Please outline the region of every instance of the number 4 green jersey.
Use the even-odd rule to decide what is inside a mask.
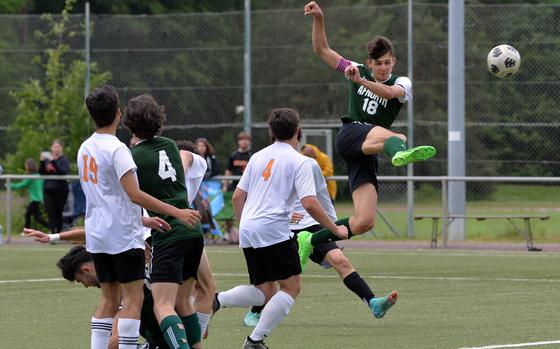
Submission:
[[[391,86],[396,84],[403,87],[405,91],[405,96],[388,100],[379,96],[361,85],[350,81],[349,84],[349,103],[347,115],[342,116],[343,122],[351,122],[356,121],[371,124],[389,129],[399,112],[402,106],[411,96],[411,85],[410,80],[406,77],[402,77],[392,74],[388,80],[383,82],[383,84]],[[361,76],[370,81],[374,81],[371,71],[365,65],[357,65]]]
[[[187,194],[184,171],[178,148],[176,144],[173,140],[163,137],[156,137],[140,142],[131,149],[132,155],[137,167],[137,173],[140,189],[145,192],[164,202],[181,209],[188,208]],[[158,214],[149,211],[150,216],[157,216],[165,220],[171,225],[172,229],[162,233],[152,229],[152,240],[154,245],[172,242],[177,240],[202,236],[200,225],[194,228],[189,228],[174,217]]]

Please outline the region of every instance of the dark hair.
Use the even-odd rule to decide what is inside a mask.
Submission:
[[[93,262],[93,258],[91,254],[87,252],[85,246],[75,246],[70,249],[62,258],[60,258],[56,265],[61,271],[64,278],[69,281],[75,281],[75,274],[80,271],[80,268],[84,263]]]
[[[377,36],[367,44],[368,56],[371,59],[378,59],[382,56],[389,52],[394,56],[394,51],[392,42],[387,38],[383,36]]]
[[[177,140],[176,143],[179,149],[188,151],[192,153],[199,154],[195,144],[191,141],[185,140]]]
[[[204,156],[204,157],[215,154],[215,150],[211,143],[205,138],[197,138],[195,141],[195,145],[200,142],[204,143],[206,147],[206,153]],[[198,154],[200,155],[202,156],[202,154]],[[198,153],[198,151],[196,152]]]
[[[25,160],[25,166],[28,173],[36,173],[37,171],[37,166],[35,160],[31,158],[29,158]]]
[[[87,96],[85,102],[89,113],[98,128],[101,128],[112,124],[116,117],[118,107],[118,94],[114,87],[107,85],[96,88]]]
[[[298,128],[300,121],[299,114],[296,110],[288,108],[278,108],[271,111],[269,115],[268,122],[271,134],[277,140],[287,140],[292,138],[295,134]]]
[[[147,94],[143,94],[129,100],[123,111],[123,115],[122,124],[132,132],[136,136],[142,139],[150,139],[159,134],[165,121],[165,116],[164,107],[159,105],[151,95]]]

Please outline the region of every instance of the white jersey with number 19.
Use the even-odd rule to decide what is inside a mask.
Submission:
[[[275,142],[252,156],[240,181],[236,187],[247,193],[247,198],[243,208],[239,231],[241,248],[251,247],[258,248],[269,246],[288,240],[292,235],[289,226],[289,216],[293,209],[295,200],[299,198],[316,195],[311,165],[304,156],[299,153],[290,145],[284,142]]]
[[[86,241],[86,250],[91,253],[98,253],[117,254],[135,248],[144,248],[143,231],[141,220],[141,208],[130,200],[120,182],[121,177],[129,171],[136,171],[136,166],[129,149],[113,135],[95,133],[89,138],[83,142],[78,152],[77,159],[81,185],[86,197],[86,214],[85,219]]]

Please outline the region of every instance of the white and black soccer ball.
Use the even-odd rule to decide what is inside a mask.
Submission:
[[[499,78],[509,77],[514,74],[519,70],[521,59],[519,52],[515,48],[511,46],[506,44],[502,44],[495,47],[488,53],[487,60],[487,66],[490,73]]]

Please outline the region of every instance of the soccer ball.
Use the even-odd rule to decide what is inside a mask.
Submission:
[[[487,57],[487,66],[490,73],[499,78],[502,78],[510,76],[514,74],[519,70],[521,59],[519,52],[515,48],[511,46],[506,44],[502,44],[497,46],[490,50]]]

